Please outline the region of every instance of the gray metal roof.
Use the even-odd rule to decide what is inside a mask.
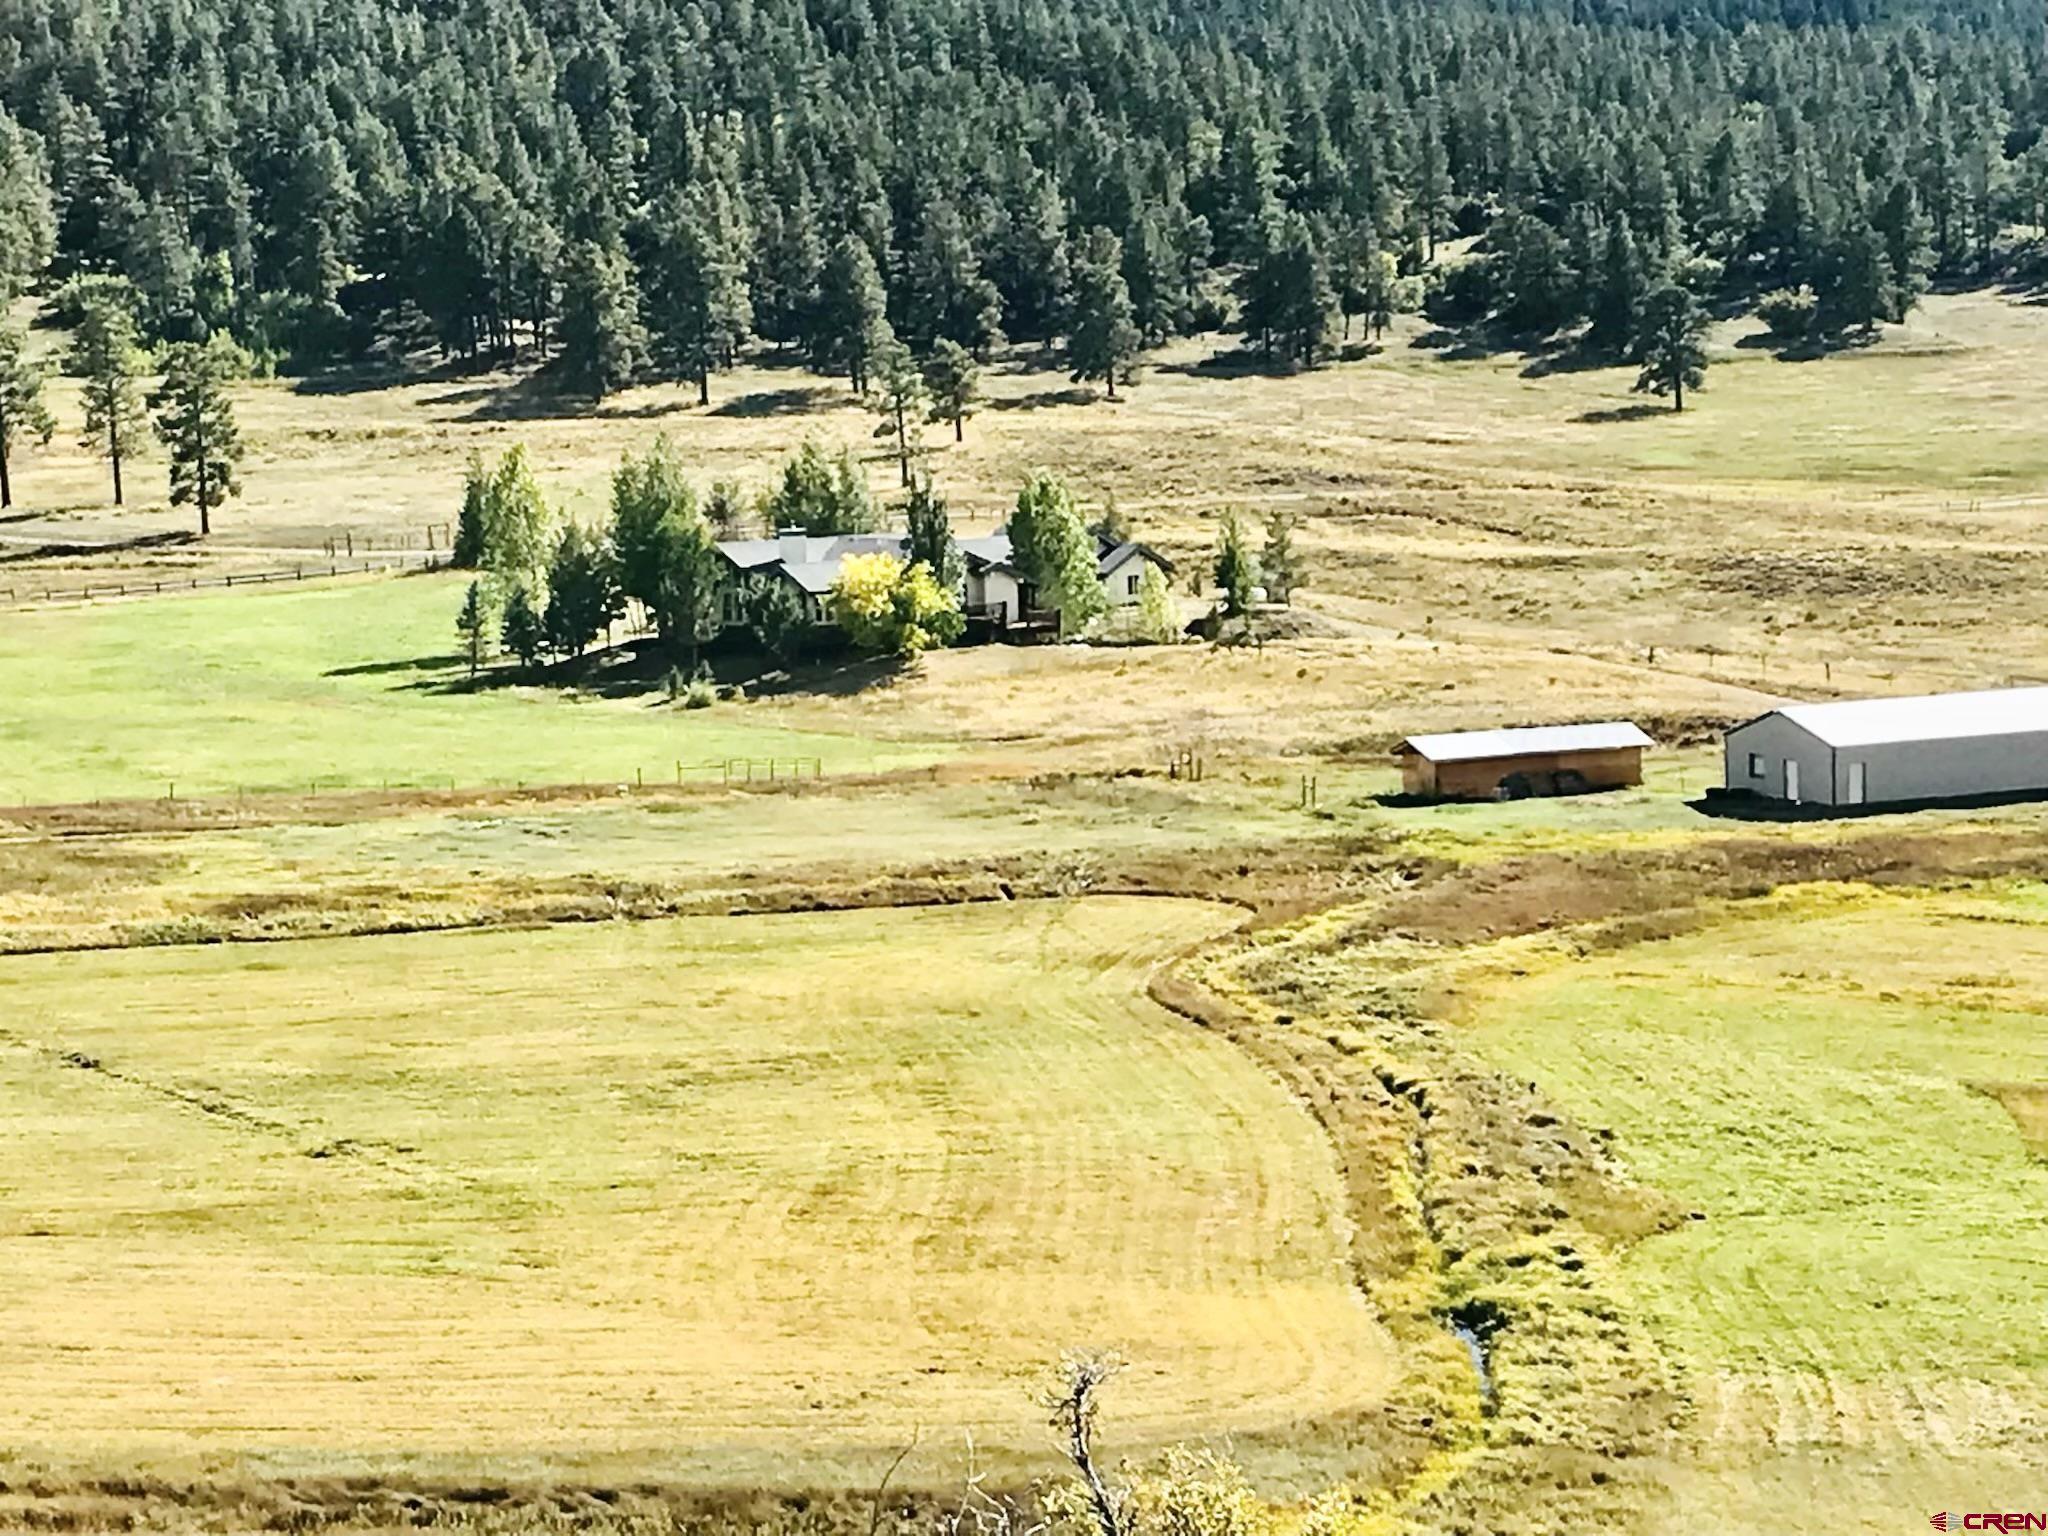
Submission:
[[[1828,746],[1845,747],[1965,739],[2048,732],[2048,686],[1781,706],[1770,714],[1790,720]]]
[[[1585,724],[1497,729],[1471,732],[1422,735],[1407,738],[1397,750],[1416,754],[1436,763],[1472,761],[1513,756],[1615,750],[1655,745],[1651,738],[1632,722],[1612,721]]]

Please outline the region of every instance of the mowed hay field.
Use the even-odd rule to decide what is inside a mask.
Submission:
[[[1624,1270],[1634,1300],[1677,1362],[1695,1406],[1699,1464],[1671,1476],[1672,1503],[1652,1522],[1661,1530],[1779,1531],[1824,1518],[1831,1529],[1894,1531],[1904,1510],[2034,1508],[2048,1423],[2048,1171],[2039,1113],[2048,1073],[2048,890],[2023,885],[1933,893],[1821,887],[1773,897],[1699,933],[1546,970],[1498,989],[1468,1020],[1468,1037],[1509,1073],[1535,1082],[1575,1114],[1616,1131],[1616,1148],[1642,1178],[1700,1217],[1631,1249]]]
[[[1150,968],[1239,920],[1231,910],[1192,902],[1096,899],[969,908],[677,922],[19,959],[0,969],[0,1222],[9,1259],[0,1304],[0,1379],[12,1454],[27,1463],[131,1472],[239,1457],[272,1472],[368,1467],[626,1469],[636,1476],[870,1485],[895,1449],[923,1431],[922,1470],[956,1464],[965,1432],[1001,1455],[1049,1448],[1033,1391],[1063,1348],[1115,1346],[1141,1364],[1116,1390],[1120,1444],[1274,1427],[1373,1405],[1390,1379],[1390,1347],[1349,1281],[1334,1154],[1310,1118],[1230,1044],[1179,1022],[1142,996]]]
[[[0,799],[19,804],[110,798],[233,793],[237,787],[283,789],[545,783],[672,782],[678,761],[691,773],[728,758],[815,758],[826,773],[864,772],[932,761],[949,749],[929,742],[882,742],[852,731],[806,730],[785,711],[682,710],[655,690],[621,700],[566,696],[560,688],[468,690],[452,627],[465,587],[457,576],[408,576],[259,592],[221,592],[104,606],[6,614],[0,632]]]

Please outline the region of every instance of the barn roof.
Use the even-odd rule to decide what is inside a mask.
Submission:
[[[1396,751],[1414,753],[1436,763],[1473,761],[1528,755],[1616,750],[1653,746],[1653,740],[1632,722],[1612,721],[1585,724],[1497,729],[1471,732],[1409,736]]]
[[[1789,720],[1829,746],[1846,747],[1967,739],[2048,732],[2048,686],[1918,696],[1786,705],[1761,718],[1776,716]]]

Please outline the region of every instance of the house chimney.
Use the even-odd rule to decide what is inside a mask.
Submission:
[[[777,530],[777,558],[785,564],[799,564],[807,562],[809,538],[803,528],[785,528]]]

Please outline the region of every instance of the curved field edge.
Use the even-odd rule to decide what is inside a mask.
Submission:
[[[1116,1398],[1119,1441],[1136,1448],[1227,1426],[1283,1456],[1298,1425],[1349,1423],[1383,1397],[1394,1351],[1344,1269],[1344,1204],[1327,1142],[1273,1080],[1223,1042],[1178,1024],[1143,997],[1154,968],[1242,920],[1237,910],[1192,902],[1096,898],[903,911],[719,919],[9,959],[0,969],[0,1096],[13,1275],[0,1347],[0,1394],[28,1409],[6,1480],[111,1466],[196,1476],[226,1459],[241,1475],[602,1476],[748,1487],[868,1482],[898,1446],[923,1435],[916,1475],[942,1481],[966,1434],[1019,1468],[1043,1460],[1037,1377],[1064,1346],[1113,1345],[1138,1362]]]
[[[1362,1530],[1495,1531],[1688,1530],[1730,1519],[1766,1530],[1791,1507],[1841,1508],[1845,1478],[1815,1497],[1813,1446],[1764,1434],[1706,1450],[1713,1403],[1640,1288],[1635,1255],[1686,1241],[1706,1212],[1643,1178],[1626,1139],[1589,1109],[1551,1092],[1533,1060],[1504,1069],[1459,1022],[1472,999],[1505,979],[1703,929],[1784,889],[1854,879],[1896,892],[1964,877],[1990,881],[2039,866],[2038,835],[1873,826],[1866,834],[1815,847],[1735,839],[1704,847],[1540,854],[1479,867],[1391,869],[1370,898],[1258,934],[1194,967],[1183,1002],[1281,1066],[1336,1139],[1354,1217],[1354,1268],[1408,1351],[1410,1374],[1388,1408],[1434,1445],[1417,1475],[1360,1501]],[[1891,1495],[1923,1496],[1954,1463],[1938,1397],[1919,1401],[1927,1434],[1845,1462],[1862,1478],[1856,1497],[1872,1509]],[[1452,1323],[1476,1329],[1485,1341],[1493,1397],[1484,1397]]]
[[[2048,1083],[2048,891],[2033,883],[1910,891],[1814,886],[1734,908],[1697,931],[1504,980],[1468,1001],[1465,1034],[1489,1058],[1612,1127],[1633,1168],[1698,1215],[1682,1229],[1640,1244],[1622,1262],[1638,1310],[1681,1367],[1698,1412],[1694,1470],[1673,1480],[1672,1529],[1714,1515],[1725,1530],[1776,1529],[1803,1511],[1882,1523],[1904,1502],[2023,1508],[2038,1487],[2038,1448],[2048,1435],[2048,1356],[2038,1332],[2048,1295],[2048,1169],[2029,1148],[2023,1109]],[[1757,1466],[1767,1469],[1766,1497],[1750,1492]]]

